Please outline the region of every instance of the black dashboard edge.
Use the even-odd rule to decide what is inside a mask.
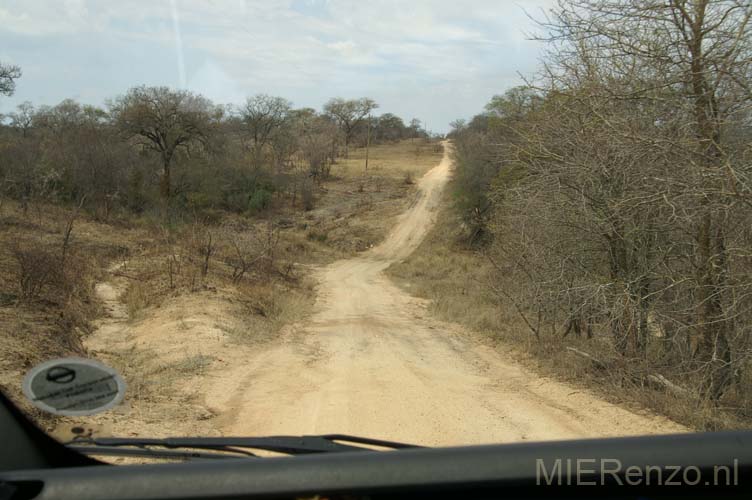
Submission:
[[[403,450],[384,452],[351,452],[290,457],[193,462],[174,464],[115,466],[93,466],[0,472],[0,482],[40,486],[39,498],[50,499],[75,498],[83,500],[93,498],[131,499],[140,498],[219,498],[292,496],[321,493],[332,494],[356,494],[430,491],[443,493],[478,491],[503,491],[533,497],[577,489],[578,497],[588,491],[630,493],[653,491],[668,495],[749,494],[748,481],[752,481],[752,431],[740,431],[617,438]],[[632,485],[628,473],[653,467],[652,475]]]

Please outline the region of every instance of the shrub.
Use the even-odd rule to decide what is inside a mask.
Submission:
[[[313,184],[310,182],[305,182],[301,188],[301,196],[303,207],[305,211],[311,211],[314,207],[314,199]]]
[[[253,213],[257,213],[266,209],[270,206],[272,199],[272,193],[268,190],[264,188],[257,188],[250,197],[248,201],[248,210]]]
[[[324,232],[320,232],[316,230],[312,230],[307,233],[307,239],[311,241],[325,242],[328,238],[328,234]]]
[[[38,298],[48,286],[60,281],[60,262],[56,255],[40,246],[16,246],[12,252],[17,264],[17,281],[21,298],[28,300]]]
[[[87,263],[76,254],[69,250],[65,255],[57,248],[46,247],[38,242],[32,244],[16,244],[12,250],[12,254],[16,264],[16,280],[19,291],[19,297],[24,300],[32,300],[42,298],[58,302],[64,302],[73,295],[85,293],[87,275],[86,271]]]
[[[218,200],[214,199],[211,194],[207,193],[199,192],[190,192],[186,194],[186,204],[188,208],[195,209],[203,209],[210,208],[214,207],[218,205]]]
[[[129,319],[133,320],[137,318],[139,313],[144,309],[149,306],[150,300],[148,288],[143,282],[138,281],[131,284],[125,291],[122,298],[126,305]]]

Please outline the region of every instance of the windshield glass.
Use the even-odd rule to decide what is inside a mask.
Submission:
[[[147,438],[345,434],[427,447],[746,428],[752,416],[750,353],[752,265],[752,117],[752,6],[744,0],[685,2],[606,0],[347,2],[337,0],[80,2],[6,1],[0,9],[0,348],[0,387],[48,433],[65,442],[77,437]]]

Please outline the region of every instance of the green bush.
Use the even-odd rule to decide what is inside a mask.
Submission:
[[[272,192],[264,188],[257,188],[249,198],[248,203],[248,211],[252,213],[260,212],[266,209],[270,206],[272,199]]]
[[[246,192],[233,192],[231,193],[226,193],[224,201],[224,207],[228,210],[235,212],[242,212],[248,209],[248,205],[249,197]]]

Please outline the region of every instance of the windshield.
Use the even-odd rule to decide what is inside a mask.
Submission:
[[[752,256],[752,107],[752,5],[741,0],[699,2],[602,0],[499,2],[353,2],[308,0],[203,2],[163,0],[147,2],[5,2],[0,9],[0,343],[0,387],[43,428],[57,439],[345,435],[423,446],[444,446],[747,428],[752,417],[751,322]]]

